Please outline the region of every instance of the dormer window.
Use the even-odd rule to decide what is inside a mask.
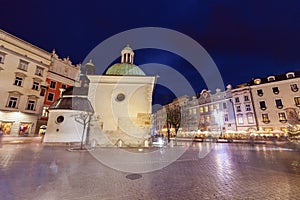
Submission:
[[[275,81],[275,76],[270,76],[267,78],[269,82],[274,81]]]
[[[290,72],[286,74],[286,77],[289,78],[294,78],[295,77],[295,73],[294,72]]]
[[[256,84],[260,84],[261,83],[261,79],[255,79],[254,82]]]

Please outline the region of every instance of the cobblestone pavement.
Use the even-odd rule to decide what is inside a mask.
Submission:
[[[253,146],[240,144],[219,144],[203,158],[199,158],[199,152],[207,143],[194,143],[179,159],[163,169],[138,175],[132,175],[114,170],[102,164],[87,152],[68,152],[65,147],[53,146],[45,146],[41,144],[29,144],[3,145],[0,149],[0,199],[6,200],[15,199],[41,200],[66,199],[194,199],[300,199],[300,153],[292,150],[269,145],[257,145]]]

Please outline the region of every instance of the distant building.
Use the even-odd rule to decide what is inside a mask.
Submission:
[[[251,90],[249,84],[245,83],[246,84],[241,84],[232,89],[232,101],[234,105],[234,111],[236,122],[237,127],[237,131],[241,131],[240,132],[244,131],[246,132],[253,131],[257,130],[257,126],[254,107],[253,104]]]
[[[51,60],[51,54],[0,29],[0,111],[0,127],[6,135],[11,135],[15,136],[22,135],[33,135],[36,130],[36,125],[43,107],[44,99],[42,94],[43,88],[47,86],[46,78]]]
[[[253,99],[253,101],[257,122],[257,126],[260,131],[273,132],[285,132],[287,127],[287,122],[286,109],[292,108],[298,110],[300,106],[300,93],[299,89],[300,81],[300,72],[299,71],[295,72],[291,72],[284,74],[260,78],[253,79],[250,83],[250,87]]]

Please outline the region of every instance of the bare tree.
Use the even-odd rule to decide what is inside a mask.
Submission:
[[[288,126],[287,128],[288,134],[289,139],[293,140],[296,136],[300,135],[300,126],[299,111],[298,111],[294,108],[289,108],[285,109],[287,117],[287,121],[289,125]]]
[[[91,120],[91,116],[94,114],[87,112],[81,112],[75,115],[75,121],[82,125],[83,127],[81,138],[81,143],[80,147],[81,151],[83,148],[84,143],[85,145],[84,136],[85,136],[85,132],[87,132],[87,138],[89,133],[89,129],[88,128]]]
[[[178,105],[167,105],[166,107],[167,119],[166,117],[167,128],[168,138],[168,142],[170,142],[170,131],[172,127],[175,129],[175,138],[177,135],[177,133],[180,127],[181,123],[181,107]]]

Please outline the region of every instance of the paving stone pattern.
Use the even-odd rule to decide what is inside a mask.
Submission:
[[[242,144],[216,144],[215,148],[204,158],[198,158],[202,143],[195,143],[174,163],[160,170],[142,174],[140,178],[131,180],[125,177],[130,173],[119,172],[104,165],[95,159],[87,152],[68,152],[65,147],[53,146],[45,146],[41,144],[31,144],[3,145],[0,149],[0,199],[7,200],[43,200],[70,199],[74,200],[89,199],[193,199],[294,199],[300,199],[300,152],[269,145],[257,145],[253,146]]]

